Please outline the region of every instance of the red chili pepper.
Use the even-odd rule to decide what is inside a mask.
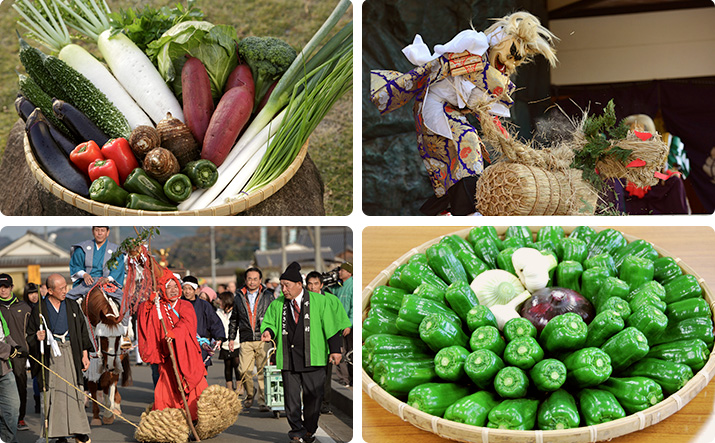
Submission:
[[[105,158],[102,154],[97,144],[93,141],[87,141],[76,146],[74,150],[70,153],[70,160],[80,169],[86,174],[88,173],[88,169],[90,164],[97,160],[102,160]]]
[[[101,153],[105,156],[103,157],[114,160],[121,182],[117,183],[123,185],[125,179],[131,172],[139,166],[139,164],[130,147],[128,141],[124,138],[117,138],[108,140],[101,149]]]
[[[105,159],[103,160],[97,160],[90,165],[88,171],[90,180],[93,181],[102,176],[107,176],[114,180],[119,185],[119,176],[117,168],[115,162],[111,159]]]

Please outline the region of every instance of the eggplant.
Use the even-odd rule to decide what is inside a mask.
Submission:
[[[77,145],[78,143],[60,130],[48,119],[47,121],[50,131],[52,137],[67,157]],[[15,108],[21,118],[26,122],[30,114],[35,110],[36,106],[26,97],[23,94],[19,93],[15,101]]]
[[[101,130],[84,114],[79,110],[67,102],[53,98],[52,104],[53,112],[69,129],[75,137],[75,139],[83,142],[91,140],[101,147],[109,140],[109,137]]]
[[[48,120],[38,107],[29,115],[26,124],[26,132],[32,152],[43,171],[58,184],[73,192],[88,199],[90,182],[87,176],[80,171],[64,154],[51,135]]]

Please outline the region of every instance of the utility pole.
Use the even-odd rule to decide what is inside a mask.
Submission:
[[[322,258],[321,228],[320,226],[315,226],[315,238],[314,242],[315,250],[315,266],[317,272],[324,272],[324,266]]]
[[[215,227],[211,225],[210,230],[210,242],[211,268],[212,288],[216,288],[217,285],[216,280],[216,258]]]
[[[282,225],[281,230],[281,260],[282,265],[281,270],[285,270],[287,266],[287,262],[286,241],[286,227]]]

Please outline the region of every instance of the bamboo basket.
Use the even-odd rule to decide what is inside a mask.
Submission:
[[[594,426],[585,426],[577,428],[553,431],[519,431],[488,428],[462,424],[425,413],[397,399],[385,391],[362,369],[362,387],[366,393],[388,411],[420,429],[433,433],[443,438],[466,442],[485,443],[520,442],[551,443],[590,443],[611,439],[640,430],[664,420],[681,409],[701,391],[706,387],[715,374],[715,354],[711,353],[709,360],[703,368],[694,375],[683,388],[652,407],[617,420]],[[381,272],[362,292],[362,315],[363,321],[369,311],[370,298],[375,287],[387,284],[395,269],[416,253],[424,253],[428,247],[439,242],[441,236],[410,250]],[[715,311],[715,296],[702,278],[690,267],[678,258],[674,257],[685,274],[695,275],[703,288],[704,296],[714,313]],[[653,245],[660,256],[672,256],[666,250]],[[465,238],[470,228],[453,233]],[[629,243],[638,238],[624,234]],[[506,228],[498,229],[500,237],[504,235]],[[563,227],[568,235],[574,228]],[[539,229],[531,227],[534,233]]]
[[[91,200],[68,190],[57,183],[42,170],[36,160],[31,150],[27,136],[24,136],[24,151],[26,160],[33,175],[43,187],[62,200],[82,210],[95,215],[106,216],[224,216],[235,215],[259,204],[280,190],[295,174],[302,164],[308,151],[309,140],[304,144],[295,159],[282,174],[266,186],[243,196],[231,202],[203,209],[187,211],[154,211],[138,210],[115,206]]]

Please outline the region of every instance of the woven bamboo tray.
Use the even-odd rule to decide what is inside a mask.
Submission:
[[[444,438],[467,442],[490,443],[512,442],[516,441],[540,443],[550,442],[559,443],[579,443],[603,441],[641,430],[665,419],[681,409],[701,391],[706,387],[715,374],[715,354],[711,353],[707,363],[683,388],[652,407],[621,419],[598,425],[554,431],[520,431],[496,429],[461,424],[428,414],[408,405],[389,394],[373,381],[363,369],[362,374],[362,384],[363,390],[389,412],[419,428]],[[386,285],[395,269],[400,265],[407,262],[413,254],[423,252],[430,246],[440,241],[441,236],[410,250],[381,272],[362,292],[362,314],[364,320],[369,310],[369,303],[373,290],[380,285]],[[711,311],[715,312],[715,295],[705,282],[693,269],[678,258],[674,257],[684,273],[696,276],[703,289],[704,297],[711,307]],[[471,228],[467,228],[453,233],[465,238]],[[654,245],[657,252],[662,256],[673,256],[665,250]],[[629,243],[636,240],[635,236],[624,234]],[[497,228],[499,235],[503,237],[506,228]],[[568,235],[574,228],[563,227]],[[531,227],[535,234],[539,227]]]
[[[203,209],[187,211],[151,211],[130,209],[93,201],[68,190],[57,183],[42,170],[36,160],[31,150],[27,136],[24,136],[24,151],[26,160],[33,175],[43,187],[62,200],[80,209],[95,215],[106,216],[141,216],[145,215],[158,216],[227,216],[237,214],[257,205],[277,192],[293,177],[302,164],[308,151],[309,140],[302,146],[296,158],[282,174],[266,186],[243,196],[231,202]]]

